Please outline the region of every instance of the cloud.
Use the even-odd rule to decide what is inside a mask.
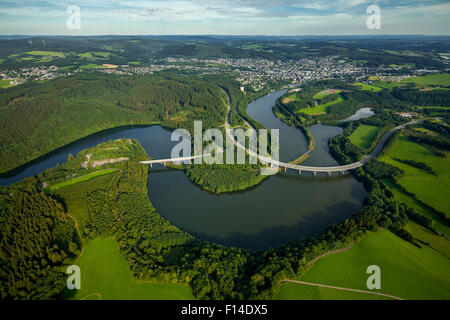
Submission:
[[[34,28],[39,21],[48,25],[52,23],[60,29],[60,21],[67,18],[66,7],[75,4],[81,7],[83,19],[92,28],[84,32],[97,33],[101,30],[113,30],[119,24],[121,33],[135,31],[137,25],[160,23],[159,29],[173,30],[171,24],[176,23],[179,33],[199,32],[194,22],[201,26],[200,33],[216,33],[227,34],[228,30],[240,27],[241,34],[247,34],[259,29],[261,34],[266,32],[283,34],[287,30],[306,30],[313,32],[312,26],[325,33],[331,34],[345,27],[346,34],[357,33],[367,15],[366,10],[369,5],[376,4],[381,7],[383,20],[387,20],[393,29],[384,32],[403,31],[407,33],[420,30],[415,17],[426,16],[430,25],[422,26],[428,32],[434,28],[436,33],[448,32],[450,28],[446,18],[450,13],[448,0],[281,0],[163,0],[137,1],[115,0],[60,0],[39,0],[35,1],[15,0],[0,1],[0,28],[14,34],[14,21],[17,25],[16,30],[22,30],[29,24],[31,32],[39,32]],[[442,25],[447,26],[446,30],[442,30]],[[7,29],[3,28],[8,21]]]

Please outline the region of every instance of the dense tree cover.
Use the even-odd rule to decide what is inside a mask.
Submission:
[[[41,192],[38,185],[38,181],[34,178],[29,178],[23,182],[10,187],[1,187],[0,192],[0,295],[2,299],[51,299],[57,297],[65,285],[66,276],[63,267],[80,252],[80,240],[75,228],[75,222],[64,213],[63,206],[55,200]]]
[[[261,165],[246,165],[188,165],[185,170],[188,178],[193,182],[208,191],[218,194],[228,192],[243,191],[260,183],[268,177],[260,174]]]
[[[72,78],[55,80],[36,86],[5,89],[5,97],[1,99],[0,110],[0,172],[8,171],[71,142],[101,130],[124,125],[158,123],[171,128],[183,127],[188,129],[193,128],[193,120],[202,120],[204,127],[221,126],[226,116],[225,97],[216,84],[210,81],[193,80],[179,76],[144,76],[128,77],[83,75]]]
[[[396,99],[410,103],[419,106],[443,106],[450,107],[450,98],[447,90],[439,90],[439,89],[427,91],[421,91],[418,89],[412,89],[406,90],[398,88],[395,88],[392,93],[392,94]]]
[[[10,68],[36,65],[35,61],[21,60],[22,54],[31,50],[42,51],[40,50],[61,52],[66,55],[62,58],[41,62],[40,64],[52,64],[60,66],[65,66],[85,62],[86,58],[77,54],[93,52],[101,52],[93,57],[103,58],[103,53],[109,53],[108,63],[119,64],[126,64],[132,61],[138,61],[144,64],[154,59],[165,58],[169,56],[193,58],[262,58],[275,61],[280,60],[294,60],[311,57],[319,57],[329,55],[340,55],[356,63],[372,66],[388,65],[415,65],[418,69],[423,68],[429,69],[444,68],[441,62],[435,60],[438,52],[448,52],[450,44],[447,38],[420,38],[419,42],[416,38],[392,37],[375,39],[371,38],[338,37],[334,38],[326,37],[319,38],[313,37],[259,37],[247,38],[228,36],[115,36],[89,37],[84,36],[76,37],[31,37],[31,44],[27,41],[30,37],[13,37],[0,39],[0,58],[5,59],[1,67]],[[396,54],[405,51],[420,53],[420,56]]]
[[[445,136],[435,135],[428,135],[421,132],[416,131],[412,130],[408,130],[405,134],[409,137],[408,138],[415,142],[420,144],[424,144],[431,147],[446,151],[450,151],[450,138]]]
[[[365,91],[356,86],[342,81],[334,80],[321,81],[311,82],[304,86],[301,91],[297,93],[298,99],[287,103],[283,102],[289,93],[278,100],[274,109],[280,116],[286,118],[291,124],[300,123],[307,126],[318,122],[331,123],[347,118],[358,110],[365,107],[370,107],[376,110],[381,115],[375,119],[372,118],[366,121],[378,121],[378,124],[372,123],[372,125],[383,126],[388,121],[395,123],[403,121],[401,117],[389,111],[385,108],[410,110],[410,108],[403,102],[397,99],[387,90],[376,92]],[[343,101],[329,106],[327,108],[326,114],[314,115],[309,115],[303,112],[306,108],[313,108],[318,105],[322,105],[335,100],[340,96]],[[315,95],[325,89],[338,89],[343,91],[338,94],[332,94],[319,98],[315,97]]]
[[[450,138],[450,127],[441,123],[434,122],[430,121],[425,121],[421,123],[420,126],[424,128],[435,132],[441,135],[443,135],[447,137],[448,138]]]
[[[403,174],[402,170],[401,170],[396,167],[381,161],[373,160],[368,163],[365,167],[365,171],[373,177],[373,178],[378,179],[388,178],[400,176],[402,174]]]
[[[247,250],[226,247],[197,240],[171,224],[160,216],[152,206],[147,196],[147,183],[148,167],[137,163],[141,159],[147,158],[144,149],[135,141],[120,140],[103,144],[91,149],[82,151],[75,157],[69,157],[67,164],[47,171],[34,180],[34,188],[38,188],[44,182],[51,184],[62,179],[69,179],[81,173],[99,169],[80,169],[89,152],[94,159],[128,157],[130,161],[104,165],[103,168],[115,167],[121,169],[116,173],[59,189],[52,197],[64,205],[57,204],[55,200],[37,190],[33,190],[32,194],[36,193],[58,205],[63,216],[63,208],[76,219],[83,243],[101,235],[113,236],[117,241],[134,275],[139,279],[183,283],[189,284],[198,299],[271,299],[278,289],[279,280],[300,275],[307,269],[310,261],[324,252],[347,245],[367,232],[381,227],[399,231],[406,222],[407,208],[398,205],[389,189],[382,183],[371,176],[370,172],[379,171],[385,173],[386,168],[375,167],[367,173],[362,169],[357,169],[354,175],[364,183],[369,193],[364,203],[366,207],[341,223],[330,226],[326,231],[309,239],[297,240],[276,249],[269,249],[262,252],[251,252]],[[30,298],[45,298],[27,291]],[[11,220],[1,225],[7,229],[11,224]],[[11,261],[6,259],[5,264],[9,265]],[[407,234],[401,231],[407,239]],[[3,187],[2,195],[6,192]]]
[[[413,160],[408,160],[404,159],[392,158],[396,161],[401,162],[406,164],[417,168],[423,170],[427,171],[432,174],[435,175],[437,174],[432,170],[434,169],[426,164],[427,163],[420,162]]]

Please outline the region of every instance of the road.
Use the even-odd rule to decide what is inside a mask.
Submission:
[[[381,151],[388,140],[395,132],[404,128],[409,125],[418,123],[420,121],[414,121],[397,127],[391,130],[381,138],[379,142],[371,154],[360,161],[348,165],[328,167],[318,167],[302,166],[291,163],[282,162],[266,157],[259,155],[243,146],[237,141],[235,139],[231,132],[229,121],[231,112],[230,98],[228,96],[228,101],[226,121],[225,126],[228,137],[234,142],[235,146],[246,151],[250,155],[259,159],[263,163],[276,167],[295,170],[300,172],[312,172],[315,174],[318,172],[324,172],[330,174],[333,172],[343,172],[359,168],[365,165],[369,161],[375,158]],[[298,159],[308,156],[312,151],[313,146],[311,144],[309,150],[302,156]]]
[[[263,164],[269,165],[273,168],[289,169],[297,171],[301,174],[302,172],[327,173],[330,175],[334,172],[342,173],[362,167],[369,161],[375,158],[379,154],[390,137],[397,131],[403,129],[407,126],[419,123],[421,120],[414,121],[404,124],[392,129],[382,137],[377,145],[370,155],[366,156],[360,161],[350,164],[341,166],[321,167],[304,166],[296,165],[301,159],[305,159],[314,150],[314,143],[310,144],[309,149],[306,153],[293,162],[287,163],[276,160],[260,155],[240,144],[235,138],[232,133],[229,122],[231,111],[230,97],[228,95],[227,113],[225,123],[225,130],[227,135],[237,148],[242,149],[251,156],[257,158]],[[170,162],[179,163],[186,161],[193,160],[197,158],[204,157],[210,155],[197,155],[197,156],[155,160],[143,161],[140,163],[150,165],[158,163],[163,164]],[[251,124],[244,120],[246,125],[254,129]]]
[[[395,296],[378,292],[361,290],[356,289],[339,287],[315,283],[306,282],[302,281],[286,279],[285,279],[280,282],[287,282],[310,286],[326,288],[344,291],[351,292],[367,294],[376,295],[385,297],[397,300],[403,300],[405,299]]]

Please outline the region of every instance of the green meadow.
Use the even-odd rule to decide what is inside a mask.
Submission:
[[[29,55],[40,56],[57,56],[64,57],[65,55],[65,54],[61,52],[49,51],[30,51],[25,53]]]
[[[450,258],[450,241],[443,237],[437,235],[426,228],[410,220],[405,228],[416,240],[417,240],[435,250],[447,258]]]
[[[450,198],[448,194],[450,183],[450,161],[448,153],[445,158],[436,156],[424,147],[411,141],[406,136],[400,136],[388,154],[384,155],[380,160],[395,166],[404,171],[404,175],[397,179],[397,182],[409,192],[414,194],[416,198],[439,211],[445,213],[450,213]],[[404,160],[413,160],[419,162],[425,163],[433,169],[437,176],[426,171],[403,163],[395,160],[394,158]]]
[[[105,300],[181,300],[194,299],[191,289],[187,286],[179,284],[161,283],[154,283],[139,281],[134,278],[125,259],[120,252],[119,246],[114,239],[98,238],[87,244],[78,260],[74,263],[79,266],[81,271],[81,289],[77,291],[74,298],[78,300],[83,299],[96,300],[100,299]]]
[[[368,294],[353,292],[344,291],[328,288],[324,288],[305,285],[298,284],[294,283],[287,282],[282,284],[281,288],[275,299],[278,300],[392,300],[386,297]]]
[[[0,88],[7,88],[12,86],[11,84],[10,86],[10,81],[12,80],[0,80]]]
[[[406,85],[403,83],[398,82],[382,81],[373,81],[373,86],[381,88],[383,88],[387,89],[392,90],[397,87]]]
[[[370,85],[360,82],[358,82],[354,84],[357,85],[360,89],[361,90],[365,91],[378,92],[382,90],[383,89],[372,85]]]
[[[300,112],[309,115],[313,116],[325,114],[327,113],[329,107],[333,105],[335,105],[344,101],[340,95],[337,99],[332,101],[325,104],[319,105],[315,107],[311,108],[307,108],[301,109],[297,112]]]
[[[292,94],[287,97],[283,99],[283,103],[287,104],[288,103],[295,101],[300,101],[300,99],[297,95],[297,93],[294,93]]]
[[[445,223],[436,213],[420,202],[412,197],[406,194],[401,190],[394,185],[391,181],[386,179],[382,181],[389,186],[389,188],[394,194],[398,202],[405,204],[410,208],[414,210],[415,212],[430,218],[433,222],[432,223],[433,228],[437,231],[443,234],[448,237],[450,237],[450,228]]]
[[[321,99],[329,95],[333,94],[337,94],[341,92],[340,90],[334,90],[334,92],[333,93],[331,89],[327,89],[329,90],[325,90],[321,91],[315,95],[314,96],[313,98],[316,99]]]
[[[357,129],[350,137],[352,144],[356,146],[362,150],[367,151],[370,147],[373,141],[376,137],[380,129],[380,127],[373,126],[367,125],[360,125]]]
[[[78,54],[79,57],[86,59],[95,61],[96,60],[106,60],[110,58],[111,52],[88,52],[84,53]]]
[[[409,78],[401,81],[401,83],[413,83],[420,87],[425,88],[431,85],[437,86],[441,86],[446,87],[450,86],[450,74],[446,73],[448,74],[434,74]]]
[[[82,69],[92,69],[105,68],[101,65],[96,64],[90,63],[92,64],[83,65],[78,68]]]
[[[450,299],[450,261],[433,249],[426,246],[419,248],[393,234],[389,231],[385,230],[367,235],[347,251],[326,256],[316,262],[308,272],[298,280],[347,288],[367,290],[366,282],[369,276],[366,272],[368,266],[375,265],[379,266],[381,270],[381,288],[379,292],[396,296],[405,299]],[[304,285],[283,283],[276,298],[291,299],[315,299],[320,294],[326,294],[327,298],[338,299],[348,299],[348,293],[338,290],[334,290],[326,293],[320,292],[326,290],[313,290]],[[360,297],[363,298],[372,299],[375,297]]]
[[[57,190],[61,188],[87,181],[102,176],[107,175],[118,172],[120,170],[116,169],[104,169],[106,170],[101,170],[92,172],[63,182],[52,185],[48,187],[48,190],[52,192]]]

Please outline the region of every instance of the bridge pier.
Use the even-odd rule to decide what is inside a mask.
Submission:
[[[328,171],[328,176],[331,176],[332,174],[332,172],[330,171]]]
[[[342,170],[341,173],[343,175],[345,175],[345,170]]]
[[[152,163],[150,163],[150,168],[152,168]]]
[[[315,171],[313,171],[314,176],[317,176],[317,172]]]
[[[303,171],[299,170],[299,174],[301,177],[302,172]]]

